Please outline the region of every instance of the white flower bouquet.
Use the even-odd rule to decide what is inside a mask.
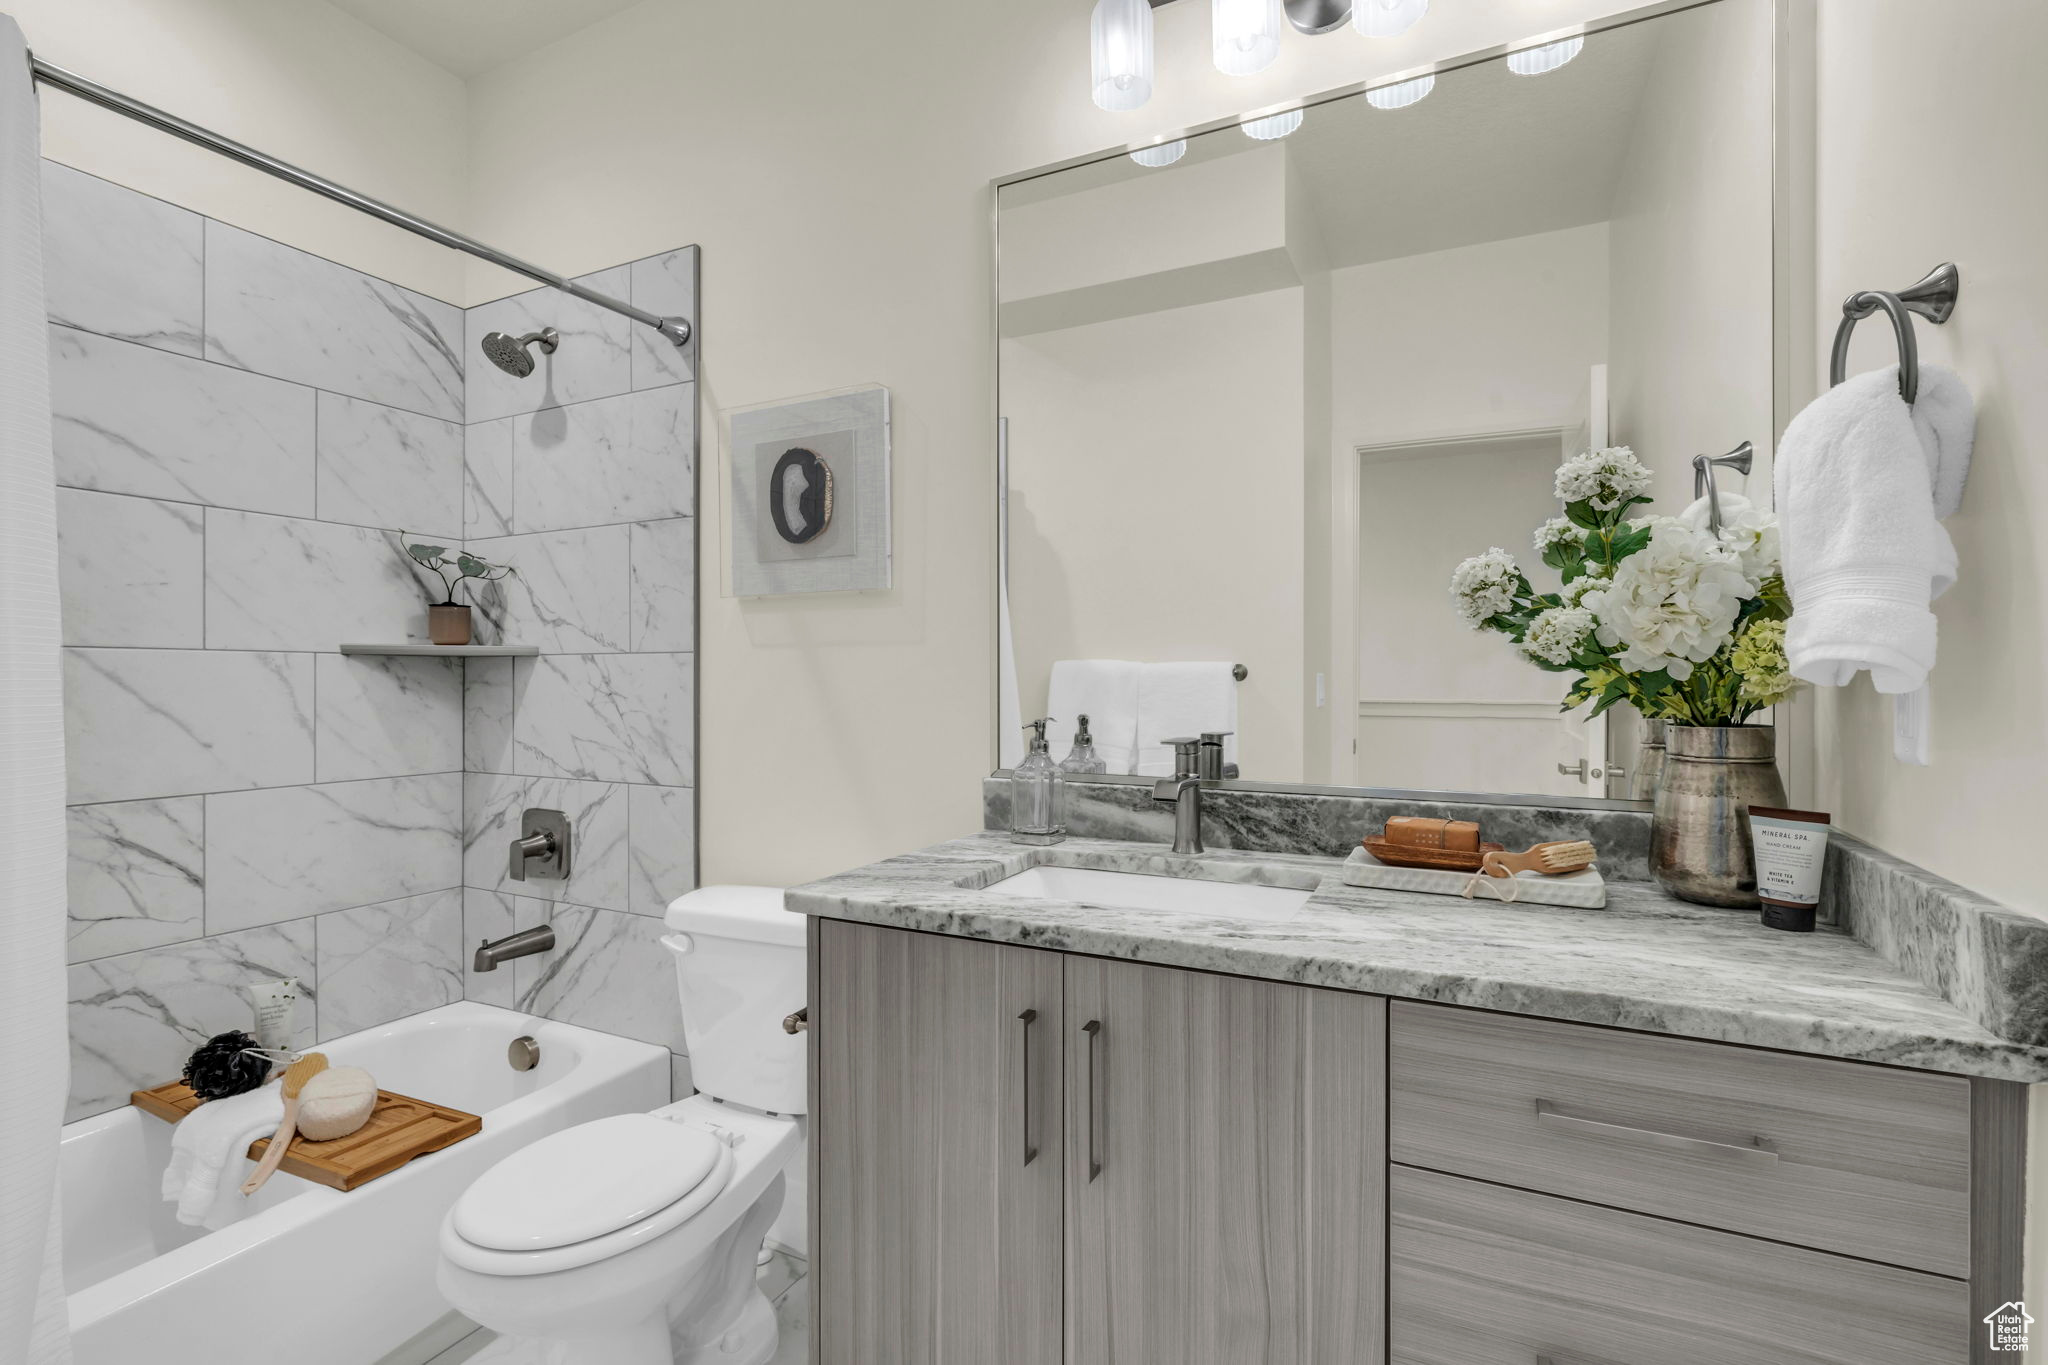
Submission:
[[[1461,562],[1452,576],[1451,593],[1472,628],[1504,633],[1532,663],[1551,672],[1578,672],[1561,709],[1593,703],[1593,716],[1624,700],[1646,717],[1689,726],[1734,726],[1785,698],[1794,687],[1784,652],[1785,622],[1791,611],[1781,575],[1776,517],[1736,495],[1723,496],[1721,534],[1711,533],[1704,500],[1677,517],[1630,517],[1630,510],[1649,503],[1650,473],[1625,446],[1581,453],[1559,467],[1554,488],[1566,514],[1543,523],[1533,541],[1542,562],[1560,573],[1562,591],[1539,594],[1509,553],[1497,547]]]

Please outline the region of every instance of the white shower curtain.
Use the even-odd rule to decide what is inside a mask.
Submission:
[[[43,297],[38,112],[23,34],[12,18],[0,13],[0,833],[0,1056],[5,1058],[8,1097],[0,1105],[0,1361],[55,1365],[70,1361],[56,1221],[57,1143],[68,1079],[65,1001],[65,776],[54,484],[50,429],[46,315]]]

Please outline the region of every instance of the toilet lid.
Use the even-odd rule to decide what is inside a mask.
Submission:
[[[648,1114],[626,1114],[591,1121],[541,1139],[503,1159],[473,1183],[454,1205],[453,1230],[468,1243],[493,1250],[524,1251],[551,1249],[599,1237],[642,1221],[697,1190],[710,1178],[722,1184],[730,1169],[719,1167],[720,1141],[705,1130]]]

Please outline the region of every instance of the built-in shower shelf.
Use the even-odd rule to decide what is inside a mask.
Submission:
[[[339,652],[345,655],[380,655],[452,657],[532,657],[538,654],[538,647],[529,645],[440,645],[412,642],[387,644],[346,643],[339,645]]]

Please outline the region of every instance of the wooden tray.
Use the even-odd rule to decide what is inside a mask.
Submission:
[[[362,1128],[344,1137],[321,1142],[295,1136],[278,1169],[311,1182],[346,1191],[393,1171],[419,1156],[438,1151],[481,1131],[481,1117],[380,1089],[374,1114]],[[135,1107],[174,1124],[202,1103],[183,1082],[171,1082],[130,1095]],[[246,1153],[251,1160],[260,1160],[272,1140],[266,1137],[253,1142]]]

